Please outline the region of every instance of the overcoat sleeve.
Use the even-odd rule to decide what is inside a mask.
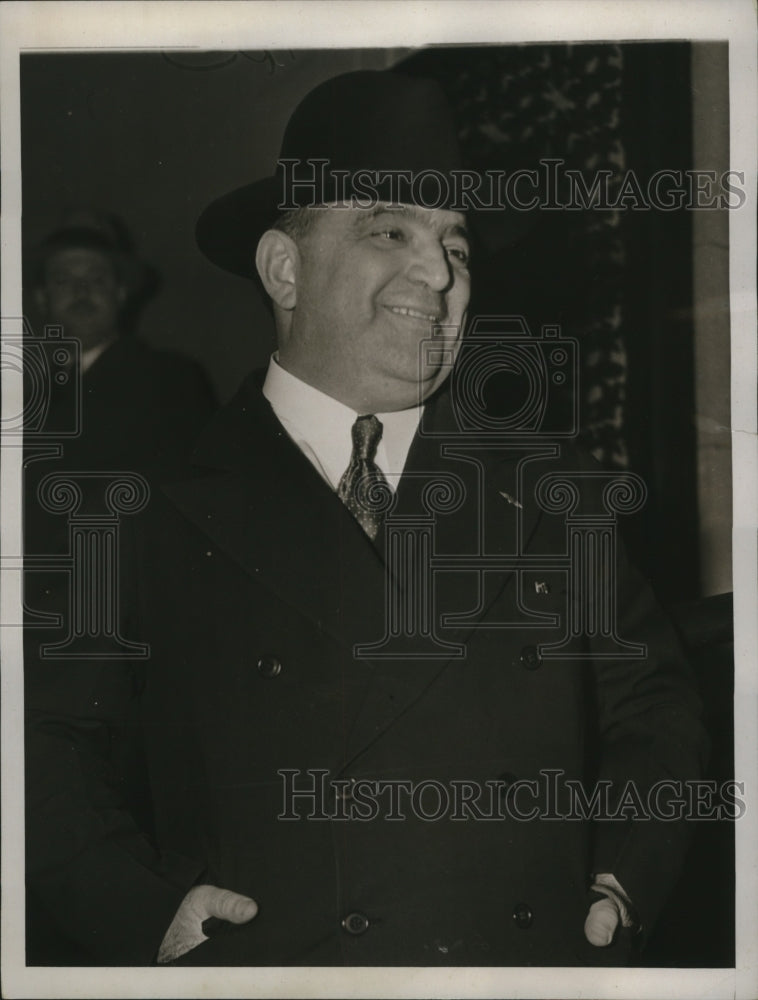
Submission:
[[[702,778],[709,751],[709,739],[700,722],[701,706],[691,671],[672,624],[657,603],[649,585],[630,563],[623,544],[618,544],[616,565],[618,633],[644,645],[644,655],[638,658],[593,660],[599,746],[599,781],[611,782],[611,811],[617,810],[615,818],[596,822],[593,873],[613,873],[634,904],[644,936],[650,930],[680,874],[693,830],[693,820],[688,815],[687,785]]]

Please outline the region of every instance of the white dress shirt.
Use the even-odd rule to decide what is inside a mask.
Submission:
[[[263,388],[263,393],[288,434],[332,489],[336,491],[339,481],[349,465],[352,453],[352,425],[360,414],[288,372],[279,365],[276,355],[272,355]],[[423,409],[423,405],[400,411],[374,414],[383,424],[383,433],[377,449],[375,460],[393,491],[397,488]]]
[[[82,375],[88,371],[100,356],[114,341],[112,340],[107,340],[91,348],[81,352],[80,363],[80,370]]]

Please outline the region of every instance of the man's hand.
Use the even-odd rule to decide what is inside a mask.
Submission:
[[[203,922],[212,917],[238,924],[245,923],[255,917],[258,911],[257,903],[253,899],[213,885],[198,885],[189,890],[179,907],[165,935],[158,954],[157,963],[162,964],[175,960],[209,938],[202,931]]]
[[[625,927],[634,927],[636,922],[632,913],[631,903],[616,879],[611,874],[601,874],[596,876],[590,891],[605,897],[593,903],[589,910],[584,927],[585,936],[592,945],[598,947],[608,946],[611,942],[619,922]]]

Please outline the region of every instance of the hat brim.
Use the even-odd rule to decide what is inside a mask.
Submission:
[[[258,243],[263,233],[272,226],[281,213],[277,206],[277,194],[281,189],[276,177],[271,176],[235,189],[212,202],[202,213],[197,222],[195,232],[197,244],[205,256],[218,267],[245,278],[251,279],[255,278],[255,256]]]
[[[251,280],[256,280],[255,256],[258,243],[264,232],[272,227],[283,211],[278,207],[282,189],[280,177],[271,176],[235,189],[212,202],[203,212],[197,221],[195,233],[198,247],[211,262],[226,271]],[[516,242],[535,227],[540,212],[499,209],[495,211],[468,211],[469,226],[481,252],[487,256]]]
[[[24,253],[23,268],[23,282],[28,287],[35,287],[44,283],[47,263],[55,254],[71,249],[82,249],[95,251],[110,259],[116,271],[119,282],[124,288],[127,298],[139,296],[149,297],[160,287],[160,276],[158,271],[131,251],[116,245],[100,231],[83,226],[62,228],[53,232],[43,243],[33,247]]]

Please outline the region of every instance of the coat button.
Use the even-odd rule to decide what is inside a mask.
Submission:
[[[349,802],[353,800],[354,796],[353,790],[356,783],[356,780],[353,776],[346,780],[350,783],[346,785],[338,784],[335,788],[335,798],[339,801]]]
[[[355,912],[346,916],[342,921],[342,926],[344,930],[353,935],[360,935],[366,932],[369,926],[369,921],[367,917],[360,913]]]
[[[542,659],[536,646],[529,645],[522,648],[520,655],[520,662],[526,669],[533,670],[538,668],[542,664]]]
[[[282,667],[281,661],[275,655],[269,654],[261,656],[257,663],[257,668],[260,675],[265,678],[274,678],[280,674]]]
[[[522,930],[528,929],[531,925],[533,921],[533,914],[528,904],[522,902],[517,904],[514,909],[512,916],[517,927]]]

